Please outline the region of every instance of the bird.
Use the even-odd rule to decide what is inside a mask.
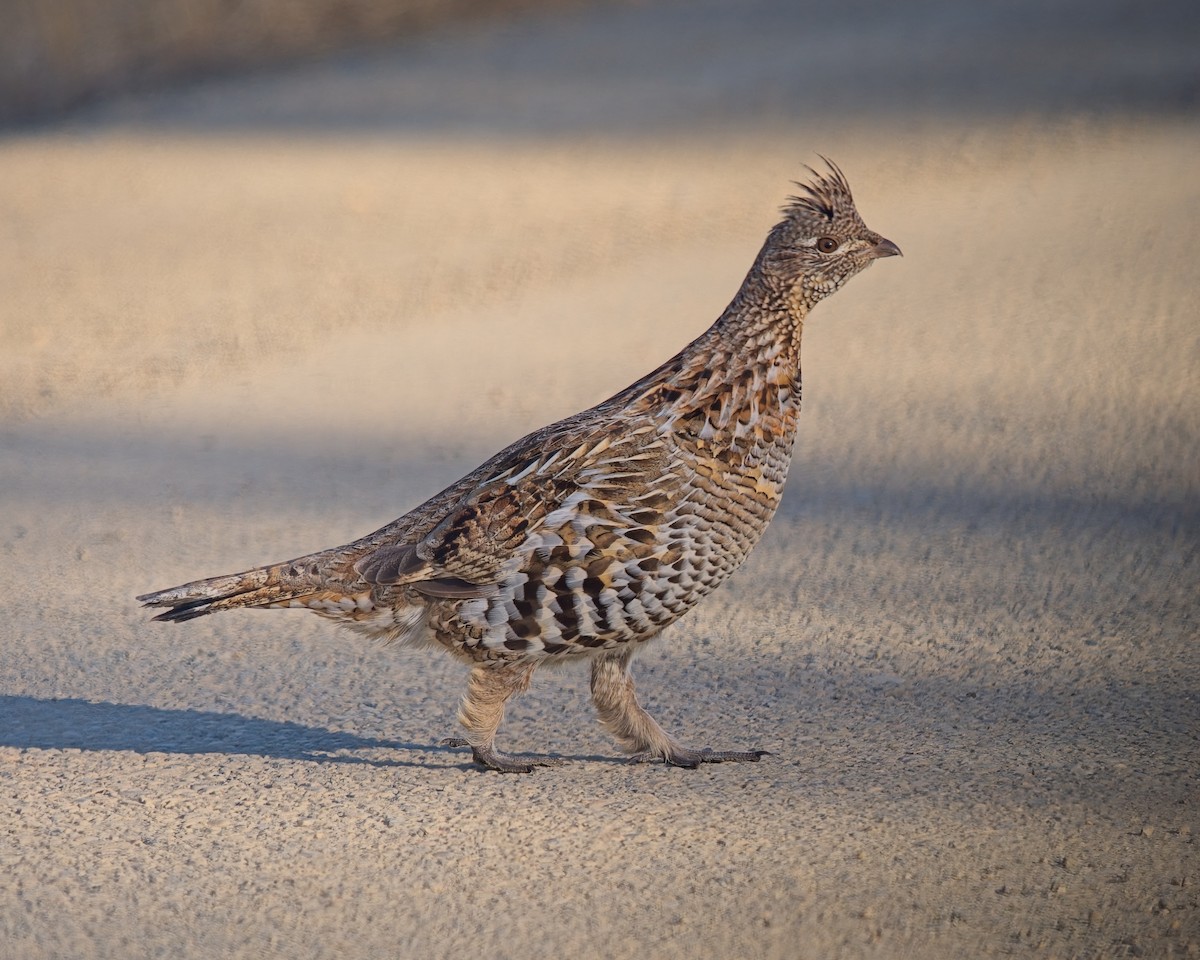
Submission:
[[[495,742],[508,700],[528,688],[536,668],[555,663],[590,660],[590,692],[599,720],[630,760],[693,768],[702,764],[759,760],[767,751],[697,749],[684,745],[660,727],[638,701],[631,661],[643,646],[720,585],[746,559],[779,506],[793,451],[801,398],[800,346],[804,322],[812,308],[878,259],[902,254],[899,246],[864,225],[844,173],[824,156],[825,171],[805,167],[810,176],[787,201],[731,303],[703,333],[647,375],[602,402],[528,434],[398,519],[351,543],[234,574],[200,580],[137,597],[147,607],[168,607],[153,619],[175,623],[235,608],[304,608],[374,638],[421,648],[444,649],[471,668],[458,716],[466,736],[446,738],[442,745],[470,749],[475,764],[506,774],[563,764],[562,757],[504,753]]]

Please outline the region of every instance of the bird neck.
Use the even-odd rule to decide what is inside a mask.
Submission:
[[[800,352],[803,315],[788,304],[781,291],[746,283],[718,320],[696,340],[634,388],[638,394],[648,387],[644,397],[662,399],[685,408],[701,408],[726,395],[732,388],[736,396],[743,399],[763,393],[762,408],[798,408],[800,396]]]
[[[808,311],[791,289],[773,277],[761,271],[756,263],[729,305],[718,319],[695,344],[701,354],[720,359],[722,367],[747,369],[758,367],[782,368],[779,372],[798,379],[804,318]]]
[[[744,280],[736,295],[713,327],[727,338],[745,345],[766,340],[779,342],[792,341],[798,354],[804,320],[809,309],[799,294],[800,284],[790,285],[760,270],[757,263]]]
[[[800,397],[800,363],[804,310],[779,283],[753,270],[727,308],[712,326],[659,368],[610,399],[607,404],[678,404],[684,407],[702,406],[726,392],[730,384],[740,384],[739,393],[769,389],[773,406],[798,408]]]

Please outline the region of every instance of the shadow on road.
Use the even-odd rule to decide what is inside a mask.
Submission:
[[[423,760],[352,756],[349,751],[394,750],[417,754],[456,755],[449,747],[361,736],[288,721],[274,721],[240,714],[186,709],[165,709],[144,705],[95,702],[79,699],[42,699],[25,696],[0,696],[0,745],[25,749],[75,749],[89,751],[129,751],[137,753],[211,754],[235,754],[308,761],[369,764],[379,766],[429,766]]]

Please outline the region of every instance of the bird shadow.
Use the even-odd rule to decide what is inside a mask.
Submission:
[[[436,766],[485,773],[462,747],[437,742],[423,743],[371,737],[288,721],[276,721],[234,713],[186,709],[173,709],[70,698],[44,699],[26,696],[0,695],[0,746],[22,749],[70,750],[197,755],[203,754],[242,755],[333,764],[359,764],[383,768]],[[548,754],[564,762],[624,764],[629,760],[620,756]],[[427,756],[422,760],[355,755],[350,751],[394,750]]]
[[[428,760],[358,756],[346,751],[392,750],[452,757],[457,753],[447,746],[370,737],[287,721],[275,721],[241,714],[189,709],[166,709],[145,705],[90,701],[76,698],[52,699],[8,695],[0,697],[0,745],[22,749],[74,749],[86,751],[123,751],[142,753],[245,755],[314,762],[363,764],[380,767],[431,766]]]
[[[358,764],[382,768],[408,767],[456,769],[487,774],[462,747],[436,742],[432,744],[371,737],[288,721],[276,721],[234,713],[185,709],[172,709],[69,698],[43,699],[28,696],[0,695],[0,748],[177,754],[184,755],[241,755],[334,764]],[[594,754],[517,754],[517,758],[542,756],[569,764],[586,763],[622,766],[631,763],[626,756]],[[420,760],[355,755],[346,751],[391,750],[428,755]]]

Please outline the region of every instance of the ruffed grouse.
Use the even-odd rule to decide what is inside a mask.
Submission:
[[[738,567],[761,536],[781,500],[800,408],[800,350],[803,321],[811,308],[880,257],[899,255],[898,246],[867,228],[855,209],[848,183],[836,164],[817,174],[785,208],[731,304],[707,331],[654,371],[602,403],[527,435],[398,520],[352,543],[246,572],[195,582],[138,597],[148,606],[171,608],[154,619],[175,622],[238,607],[305,608],[374,637],[411,644],[439,644],[473,666],[459,716],[467,737],[446,742],[471,748],[475,761],[499,772],[525,772],[556,759],[505,755],[494,744],[508,698],[526,688],[538,665],[583,657],[591,659],[591,694],[602,722],[632,758],[689,767],[708,762],[757,760],[764,751],[690,750],[665,733],[638,703],[629,665],[640,646],[710,593]]]

